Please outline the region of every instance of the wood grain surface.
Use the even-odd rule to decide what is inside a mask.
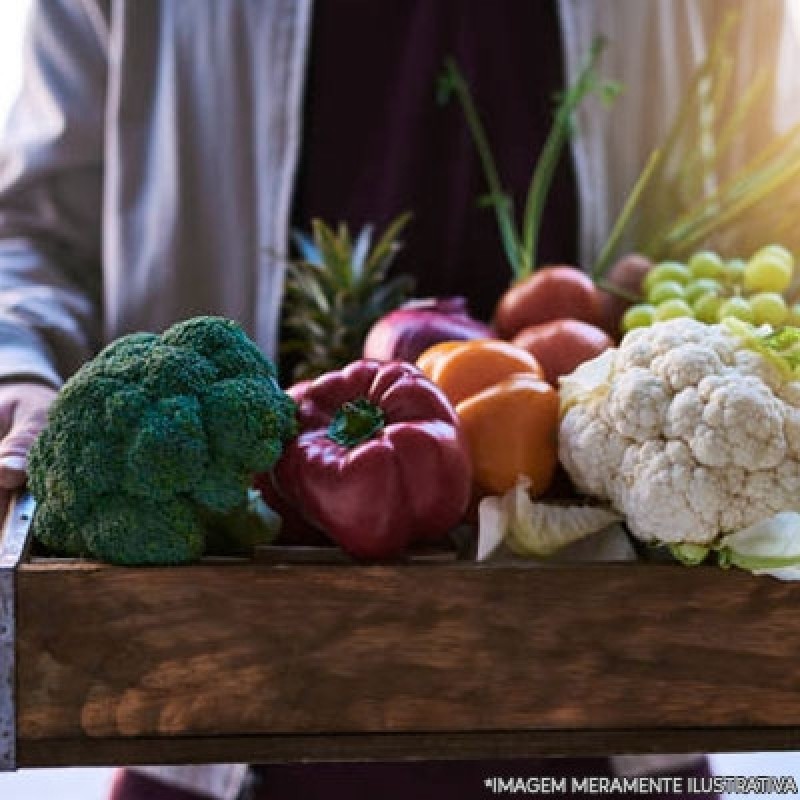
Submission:
[[[450,733],[472,754],[494,741],[518,742],[518,753],[626,752],[712,750],[758,747],[755,736],[774,749],[800,745],[800,586],[731,571],[656,565],[594,565],[545,568],[483,567],[473,564],[379,567],[246,564],[242,563],[167,569],[128,569],[64,563],[23,565],[18,572],[18,721],[21,763],[39,763],[46,746],[77,747],[86,738],[129,741],[168,740],[182,753],[188,736],[197,742],[247,741],[263,756],[270,745],[289,753],[293,743],[327,742],[328,753],[355,754],[344,742],[405,742],[411,756]]]

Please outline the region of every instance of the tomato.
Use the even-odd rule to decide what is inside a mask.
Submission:
[[[570,373],[580,364],[597,356],[615,344],[613,340],[605,331],[598,327],[580,320],[566,318],[555,320],[526,328],[512,339],[512,344],[526,350],[535,357],[543,369],[547,380],[552,386],[557,386],[559,377]]]
[[[602,319],[602,302],[600,293],[589,276],[572,266],[552,266],[539,269],[527,278],[515,284],[503,294],[496,308],[494,322],[496,330],[503,338],[510,338],[526,327],[556,319],[567,318],[579,319],[598,326]]]
[[[607,277],[607,282],[612,285],[638,296],[642,295],[642,284],[645,276],[653,266],[652,262],[644,256],[633,253],[620,258],[611,268]],[[620,338],[621,332],[621,319],[631,302],[601,290],[602,323],[601,327],[614,338]]]

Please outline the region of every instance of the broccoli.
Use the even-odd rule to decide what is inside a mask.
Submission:
[[[117,339],[84,366],[63,387],[51,410],[47,426],[29,452],[29,484],[37,503],[33,534],[47,549],[69,556],[89,556],[119,565],[178,564],[194,560],[207,551],[220,552],[226,539],[236,551],[243,546],[241,525],[247,544],[257,543],[274,534],[274,518],[247,493],[254,474],[270,469],[282,452],[283,445],[295,432],[295,407],[292,399],[279,388],[274,367],[234,321],[216,317],[198,317],[175,325],[162,335],[139,333]]]

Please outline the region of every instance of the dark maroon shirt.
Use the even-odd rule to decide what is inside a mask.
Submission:
[[[369,222],[381,226],[406,209],[415,213],[394,271],[411,273],[417,280],[416,296],[466,294],[474,313],[488,320],[498,297],[511,280],[492,211],[478,206],[478,198],[488,190],[462,111],[454,99],[446,109],[436,104],[436,84],[446,56],[454,56],[468,80],[494,152],[501,177],[521,213],[534,164],[550,129],[555,93],[564,87],[560,33],[555,0],[315,0],[304,126],[304,144],[293,212],[293,227],[307,230],[312,217],[357,228]],[[611,775],[608,758],[457,763],[327,765],[260,768],[258,797],[339,798],[474,798],[488,796],[482,780],[491,775]],[[551,192],[540,235],[538,263],[575,262],[577,235],[576,195],[569,154],[565,152]],[[693,774],[707,775],[707,764],[701,764]]]
[[[415,213],[394,271],[409,272],[417,278],[417,296],[466,294],[475,313],[487,319],[499,295],[511,279],[492,211],[478,206],[478,198],[487,192],[485,180],[461,110],[454,98],[445,109],[436,104],[436,84],[446,56],[454,56],[470,84],[489,137],[503,183],[511,191],[520,214],[532,170],[551,123],[555,92],[563,87],[562,55],[556,5],[552,0],[316,0],[314,11],[302,158],[293,216],[293,226],[306,229],[314,216],[332,223],[344,221],[356,228],[370,221],[381,226],[406,209]],[[576,201],[569,155],[565,153],[544,218],[539,249],[539,263],[576,259]]]

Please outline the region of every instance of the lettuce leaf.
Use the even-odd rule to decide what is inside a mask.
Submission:
[[[800,328],[789,326],[774,329],[768,325],[756,327],[742,320],[734,318],[726,318],[722,323],[731,333],[741,340],[744,346],[758,353],[775,366],[783,373],[787,380],[792,380],[800,378]]]
[[[514,555],[527,558],[547,558],[574,543],[607,528],[620,520],[620,515],[608,509],[594,506],[564,506],[539,502],[534,503],[529,494],[530,480],[521,477],[513,488],[500,497],[485,497],[479,505],[478,561],[486,560],[507,547]]]
[[[792,511],[783,511],[738,532],[724,536],[717,547],[720,567],[734,566],[760,575],[768,575],[785,580],[800,580],[800,513]]]

